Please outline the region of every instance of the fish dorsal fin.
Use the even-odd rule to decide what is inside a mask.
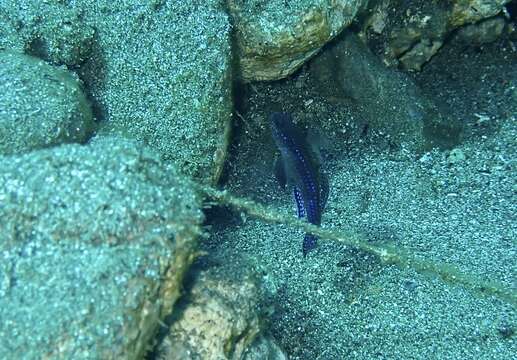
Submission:
[[[284,164],[281,157],[279,156],[278,155],[275,159],[274,164],[274,170],[275,176],[277,180],[282,188],[285,188],[287,181],[287,176]]]

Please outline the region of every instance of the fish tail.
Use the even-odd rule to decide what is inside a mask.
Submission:
[[[317,243],[317,237],[311,234],[306,233],[304,238],[302,250],[303,251],[303,255],[305,256],[312,250],[316,247]]]

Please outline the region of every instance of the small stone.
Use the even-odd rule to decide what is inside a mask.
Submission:
[[[427,163],[431,161],[432,159],[432,155],[428,152],[427,152],[421,156],[419,160],[420,163]]]
[[[452,150],[451,150],[447,157],[447,163],[450,165],[457,164],[464,161],[466,159],[465,155],[461,149],[457,148],[456,148]]]
[[[515,333],[515,329],[512,325],[505,323],[503,324],[501,324],[501,325],[498,329],[499,334],[505,339],[508,339],[512,337]]]

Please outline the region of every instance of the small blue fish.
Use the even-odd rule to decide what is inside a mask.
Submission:
[[[299,218],[306,218],[308,222],[317,225],[321,224],[322,213],[328,197],[328,182],[320,167],[319,150],[313,147],[317,144],[309,142],[305,133],[294,124],[290,115],[286,113],[275,112],[270,117],[270,124],[273,138],[280,152],[280,157],[275,164],[275,172],[279,181],[283,187],[287,183],[293,190]],[[317,239],[314,235],[306,234],[304,238],[302,250],[304,256],[316,247]]]

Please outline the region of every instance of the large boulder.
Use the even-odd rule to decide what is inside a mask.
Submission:
[[[81,83],[77,77],[67,70],[50,65],[38,58],[8,51],[0,51],[0,154],[14,154],[26,152],[36,149],[72,142],[85,142],[91,135],[94,129],[94,123],[90,106],[82,89]]]
[[[172,306],[180,293],[181,281],[193,258],[196,237],[202,217],[199,207],[200,201],[188,182],[177,174],[173,167],[165,165],[154,153],[134,142],[106,137],[86,146],[73,144],[32,152],[28,154],[0,158],[0,255],[0,359],[68,358],[141,359],[162,319],[172,311]]]
[[[102,126],[99,132],[109,135],[116,134],[143,141],[160,153],[162,158],[172,162],[186,173],[206,182],[216,182],[221,175],[226,157],[231,126],[232,100],[230,32],[230,23],[221,0],[197,1],[150,1],[146,3],[80,0],[71,2],[38,2],[23,0],[19,2],[5,2],[1,4],[0,48],[34,55],[53,63],[66,65],[74,68],[85,82],[88,94],[94,105],[95,114]]]
[[[215,182],[221,174],[226,154],[232,112],[231,75],[230,23],[220,0],[198,1],[151,1],[143,5],[139,2],[124,2],[79,0],[70,5],[82,11],[86,23],[96,29],[96,41],[93,47],[93,53],[79,71],[89,90],[102,126],[98,133],[121,135],[143,141],[156,150],[164,159],[172,162],[185,173],[205,182]]]
[[[317,52],[326,43],[337,35],[346,27],[351,24],[358,12],[367,5],[368,0],[304,0],[300,1],[268,0],[253,0],[249,1],[229,0],[228,5],[235,27],[235,37],[237,48],[237,53],[242,80],[246,81],[263,80],[275,80],[283,78],[295,71]]]

